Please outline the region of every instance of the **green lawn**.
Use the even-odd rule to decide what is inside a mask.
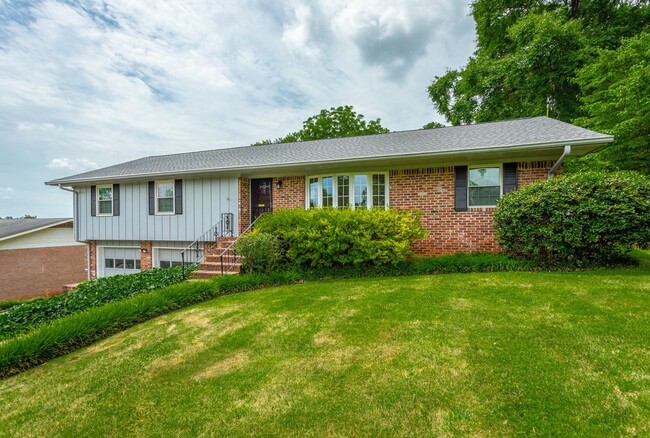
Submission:
[[[575,273],[515,273],[469,274],[316,282],[226,296],[154,319],[105,340],[4,381],[0,381],[0,436],[292,435],[297,436],[326,435],[403,435],[648,436],[650,432],[650,267],[641,268]]]

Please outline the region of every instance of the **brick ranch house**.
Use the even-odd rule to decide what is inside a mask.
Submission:
[[[430,232],[429,237],[415,244],[416,253],[431,255],[459,252],[500,251],[494,236],[492,220],[497,198],[525,184],[548,178],[561,171],[561,162],[568,155],[580,156],[611,143],[612,137],[545,117],[536,117],[508,121],[334,139],[213,150],[149,157],[46,182],[74,192],[74,225],[77,240],[88,245],[91,278],[179,264],[181,251],[223,219],[236,237],[260,214],[283,208],[380,208],[415,209],[423,211],[423,224]]]
[[[40,218],[38,219],[10,219],[0,220],[0,300],[13,299],[26,299],[45,294],[56,294],[64,292],[64,285],[79,282],[87,278],[87,264],[86,245],[76,241],[73,235],[73,218]]]

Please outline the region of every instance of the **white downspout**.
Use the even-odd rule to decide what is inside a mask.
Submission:
[[[562,163],[565,157],[571,154],[571,149],[572,151],[571,145],[566,145],[565,144],[564,149],[562,154],[549,171],[548,170],[547,177],[548,179],[552,179],[554,174],[560,166]]]

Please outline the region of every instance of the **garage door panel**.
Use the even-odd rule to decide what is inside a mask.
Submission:
[[[114,248],[106,247],[103,251],[103,261],[102,261],[104,269],[103,275],[104,277],[116,275],[129,274],[140,272],[140,253],[138,248]]]

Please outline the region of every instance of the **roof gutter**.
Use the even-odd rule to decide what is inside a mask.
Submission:
[[[561,165],[565,157],[571,154],[572,149],[571,145],[565,145],[564,148],[562,155],[559,158],[548,172],[547,177],[548,179],[552,179]]]

